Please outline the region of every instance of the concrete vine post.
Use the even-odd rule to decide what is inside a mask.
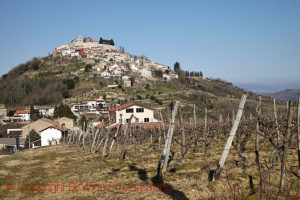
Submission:
[[[274,97],[273,99],[273,105],[274,115],[276,128],[277,136],[277,141],[279,145],[280,143],[280,135],[278,123],[277,115],[276,106],[276,101]]]
[[[196,122],[197,124],[196,117],[196,105],[194,103],[193,115],[194,113],[194,126],[196,129]]]
[[[286,130],[286,132],[284,136],[283,147],[282,159],[281,166],[281,173],[280,184],[280,188],[279,188],[282,193],[283,190],[285,185],[286,175],[286,169],[287,157],[287,153],[288,145],[291,133],[291,129],[293,114],[293,105],[292,101],[289,101],[289,104],[288,109],[289,107],[288,114],[288,120]]]
[[[121,156],[122,159],[125,160],[126,156],[127,149],[126,149],[128,138],[129,133],[128,135],[127,133],[128,127],[130,131],[131,127],[131,123],[133,117],[134,117],[133,113],[129,119],[129,123],[125,126],[124,135],[124,142],[122,147]]]
[[[300,94],[298,98],[297,113],[297,125],[298,125],[297,130],[297,134],[298,138],[297,136],[298,142],[298,167],[300,170]]]
[[[257,106],[257,117],[256,132],[255,149],[256,159],[255,159],[258,169],[259,173],[260,171],[259,151],[260,147],[259,149],[260,144],[259,139],[260,126],[261,120],[261,102],[262,98],[260,95],[259,98]]]
[[[116,139],[118,135],[121,125],[120,123],[117,128],[117,132],[115,134],[112,142],[110,148],[108,156],[109,154],[110,156],[113,147]]]
[[[241,98],[237,114],[235,119],[231,130],[229,136],[227,140],[223,151],[220,159],[216,170],[213,177],[213,180],[218,180],[220,176],[230,149],[232,145],[233,140],[240,122],[242,115],[243,112],[245,101],[246,103],[247,95],[243,94]]]
[[[179,105],[179,101],[177,100],[173,109],[172,116],[169,126],[169,128],[166,140],[165,141],[165,145],[162,153],[161,158],[158,164],[158,175],[162,175],[162,173],[166,171],[169,158],[170,152],[170,150],[172,139],[173,134],[175,126],[175,119]]]
[[[102,157],[105,157],[106,153],[107,143],[108,143],[109,135],[111,128],[111,123],[109,123],[109,127],[107,131],[105,136],[105,140],[103,149],[102,153]]]
[[[101,129],[97,129],[95,133],[93,141],[90,147],[90,153],[92,153],[95,143],[97,136],[100,130]],[[102,119],[101,126],[103,126],[103,121]]]

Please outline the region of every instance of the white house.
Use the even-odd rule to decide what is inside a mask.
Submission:
[[[56,145],[60,143],[60,139],[65,135],[63,134],[67,134],[68,129],[65,127],[57,125],[52,125],[40,131],[41,137],[41,146],[43,146]]]
[[[122,80],[124,81],[125,80],[129,80],[131,78],[128,76],[122,76]]]
[[[143,106],[140,106],[134,103],[129,103],[120,106],[116,106],[115,108],[110,109],[109,113],[110,119],[114,123],[119,123],[124,124],[129,123],[130,118],[132,114],[133,116],[131,123],[141,123],[158,122],[158,120],[154,118],[154,110],[150,108],[147,108]]]
[[[106,77],[110,77],[111,76],[109,72],[104,72],[106,71],[102,72],[100,76],[105,78]]]
[[[152,78],[152,74],[151,71],[145,68],[144,67],[141,71],[141,76],[144,78]]]
[[[71,55],[72,57],[79,56],[79,52],[77,51],[73,52],[71,52]]]
[[[138,71],[138,69],[134,64],[130,64],[130,67],[132,71]]]
[[[62,51],[61,55],[62,53],[62,56],[66,56],[71,54],[71,50],[67,49],[67,50]]]
[[[30,119],[30,110],[19,110],[15,112],[14,115],[14,119],[20,120],[23,121],[29,121]]]
[[[91,101],[84,102],[84,104],[94,108],[98,108],[101,103],[103,108],[108,106],[106,104],[106,103],[104,99],[94,99]]]
[[[48,107],[44,106],[46,107],[35,107],[35,109],[38,109],[40,114],[43,116],[47,116],[52,117],[54,114],[54,109],[55,111],[54,107]]]

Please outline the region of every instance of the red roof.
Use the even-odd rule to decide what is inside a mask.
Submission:
[[[0,107],[0,109],[7,109],[4,107]]]
[[[108,126],[109,125],[109,121],[105,121],[107,122],[104,122],[104,127]],[[102,124],[101,123],[97,125],[96,124],[96,128],[100,128]]]
[[[93,101],[96,101],[101,102],[105,100],[101,99],[93,99]]]
[[[45,118],[40,119],[41,121],[52,124],[54,124],[56,123],[52,120]]]
[[[17,111],[13,114],[30,114],[30,110],[18,110],[20,111]]]
[[[69,129],[63,126],[57,125],[50,125],[44,129],[39,132],[41,132],[49,128],[51,128],[51,127],[61,131],[65,131],[69,130]]]
[[[120,106],[116,106],[116,107],[111,109],[111,111],[117,111],[130,107],[134,105],[134,103],[132,102],[130,103],[124,104]]]

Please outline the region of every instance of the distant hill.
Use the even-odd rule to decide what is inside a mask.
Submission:
[[[297,100],[300,93],[300,89],[285,89],[287,90],[278,91],[280,92],[271,93],[267,93],[264,95],[268,96],[273,97],[279,100],[285,101],[292,100]]]
[[[167,111],[174,100],[180,100],[181,104],[185,107],[184,111],[189,114],[194,111],[192,105],[196,105],[199,115],[204,116],[204,109],[219,111],[211,117],[218,119],[221,112],[225,117],[234,110],[238,105],[241,95],[245,93],[248,93],[247,106],[244,113],[249,116],[251,111],[253,115],[256,106],[257,96],[256,94],[235,86],[231,83],[221,79],[205,78],[201,72],[189,72],[181,69],[180,64],[176,62],[173,70],[168,66],[151,61],[145,56],[136,56],[125,52],[124,49],[117,50],[114,46],[101,44],[96,41],[86,38],[79,37],[68,44],[62,45],[56,48],[51,55],[40,58],[34,58],[26,63],[20,64],[9,72],[0,78],[0,104],[4,104],[8,107],[12,108],[23,107],[31,105],[57,105],[63,102],[68,105],[82,104],[84,102],[96,98],[104,98],[110,104],[122,104],[131,101],[159,109]],[[265,98],[264,101],[271,103],[270,98]]]

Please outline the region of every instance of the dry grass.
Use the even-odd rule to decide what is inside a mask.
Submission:
[[[171,194],[168,189],[160,190],[156,187],[142,191],[122,191],[119,187],[117,190],[111,186],[117,184],[120,186],[130,184],[147,185],[157,183],[155,177],[157,164],[161,151],[146,148],[150,145],[145,143],[139,150],[139,152],[134,152],[133,147],[129,152],[125,161],[120,160],[116,157],[102,158],[100,154],[92,154],[76,147],[70,147],[63,145],[27,150],[17,153],[13,155],[0,158],[0,182],[1,186],[0,195],[0,199],[257,199],[260,194],[249,195],[250,191],[248,175],[252,175],[254,179],[254,183],[257,191],[259,183],[259,175],[255,164],[255,155],[253,151],[253,142],[248,148],[245,154],[249,157],[248,166],[245,176],[240,166],[236,166],[237,155],[236,151],[232,148],[226,163],[220,180],[216,182],[208,182],[208,176],[209,170],[215,169],[223,147],[220,142],[214,142],[206,157],[203,152],[188,153],[185,158],[183,163],[176,170],[176,172],[164,174],[164,184],[167,186],[172,185]],[[288,191],[290,193],[288,199],[297,199],[300,189],[300,181],[293,173],[299,174],[297,167],[296,149],[289,150],[288,165],[287,186],[288,190],[279,197],[277,189],[279,184],[280,170],[280,161],[276,167],[276,172],[271,174],[264,185],[266,192],[262,199],[279,198],[285,198]],[[59,191],[53,191],[54,185],[51,186],[53,190],[41,191],[18,191],[18,184],[22,182],[31,185],[35,184],[42,185],[49,184],[65,184],[64,191],[60,191],[62,186],[57,187]],[[95,184],[104,185],[106,188],[102,191],[97,187],[88,191],[82,188],[75,191],[67,191],[74,188],[68,187],[69,183],[74,183],[79,184],[81,181],[83,185]],[[261,155],[261,163],[267,162],[268,154],[268,147],[263,147]],[[13,190],[7,190],[7,184],[13,184]],[[177,149],[176,144],[173,148]],[[120,155],[118,151],[116,155]]]

